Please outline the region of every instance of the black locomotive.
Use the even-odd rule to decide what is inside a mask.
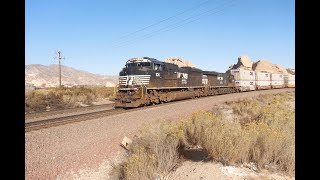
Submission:
[[[187,67],[179,67],[175,64],[163,62],[150,57],[144,57],[142,58],[133,58],[128,60],[125,66],[119,74],[119,88],[116,97],[115,106],[127,108],[130,107],[136,107],[161,103],[190,98],[220,94],[224,94],[238,92],[239,90],[235,87],[233,75],[225,73],[220,73],[213,71],[203,71],[197,68]]]

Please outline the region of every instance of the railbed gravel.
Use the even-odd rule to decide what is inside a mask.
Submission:
[[[211,110],[213,107],[226,101],[231,101],[247,97],[252,97],[261,94],[275,94],[290,91],[296,91],[293,89],[277,89],[275,90],[267,90],[241,93],[225,95],[213,96],[192,100],[174,104],[169,103],[165,106],[154,107],[137,111],[85,121],[29,132],[25,133],[25,179],[62,179],[69,171],[78,172],[83,169],[98,169],[100,164],[107,160],[111,160],[126,150],[119,146],[124,136],[133,139],[134,135],[138,134],[139,129],[145,124],[149,124],[157,121],[166,120],[173,120],[188,116],[195,111],[200,110]]]
[[[86,108],[80,109],[76,109],[78,108],[72,109],[67,109],[67,111],[63,111],[59,114],[50,115],[42,117],[35,117],[27,118],[26,117],[25,122],[33,122],[37,121],[50,119],[54,118],[58,118],[68,116],[77,115],[86,113],[95,112],[106,110],[110,110],[115,108],[111,105],[115,105],[111,103],[109,107],[105,107],[97,106],[96,108],[92,109],[84,109]],[[106,104],[107,106],[110,104]]]

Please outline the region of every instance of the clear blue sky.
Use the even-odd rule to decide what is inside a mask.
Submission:
[[[128,58],[147,56],[162,60],[172,56],[183,58],[192,62],[204,70],[226,71],[229,65],[236,63],[239,55],[248,55],[254,62],[265,58],[273,63],[280,64],[286,67],[295,68],[295,0],[237,0],[233,1],[223,0],[110,0],[49,0],[26,0],[25,29],[25,64],[54,64],[58,61],[53,59],[55,51],[61,50],[66,59],[62,60],[64,65],[98,74],[109,75],[117,75],[124,65]],[[130,35],[126,35],[153,24],[161,22],[151,27]]]

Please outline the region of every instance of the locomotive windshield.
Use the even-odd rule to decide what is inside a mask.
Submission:
[[[129,63],[125,65],[128,67],[150,67],[151,65],[151,63],[149,62],[140,62],[136,63]]]

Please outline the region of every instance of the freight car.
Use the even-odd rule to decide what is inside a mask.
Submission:
[[[284,77],[284,81],[285,87],[292,88],[290,87],[295,87],[295,75],[285,75]]]
[[[115,106],[128,108],[131,107],[135,107],[158,104],[178,100],[213,95],[239,92],[239,89],[235,85],[233,75],[225,73],[220,73],[213,71],[203,71],[197,68],[189,67],[179,67],[175,64],[163,62],[150,57],[145,57],[141,58],[132,58],[127,61],[125,66],[119,74],[119,87],[116,97]]]
[[[130,108],[148,105],[151,105],[168,102],[177,100],[222,94],[234,93],[244,91],[250,91],[264,89],[291,87],[295,87],[294,79],[294,75],[289,76],[280,74],[264,72],[256,72],[251,70],[241,69],[233,69],[226,73],[221,73],[213,71],[202,71],[201,69],[190,67],[180,67],[175,64],[160,61],[156,59],[147,57],[141,58],[132,58],[127,61],[125,66],[119,74],[119,88],[116,95],[115,107]]]
[[[234,69],[230,70],[230,75],[231,73],[234,77],[235,81],[235,86],[241,91],[248,91],[266,89],[273,89],[282,88],[295,87],[295,75],[286,75],[279,73],[274,73],[264,72],[254,71],[240,68],[238,69]]]

